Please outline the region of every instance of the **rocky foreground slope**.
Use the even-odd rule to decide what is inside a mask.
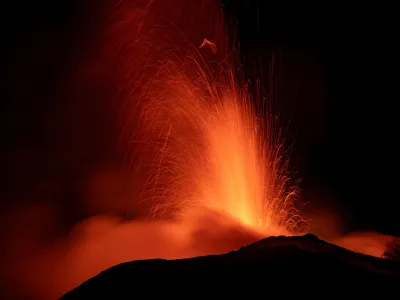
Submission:
[[[350,295],[359,297],[374,292],[371,296],[395,298],[400,294],[400,263],[355,253],[323,241],[312,235],[296,237],[271,237],[242,248],[240,250],[221,255],[217,255],[178,260],[155,260],[135,261],[118,265],[99,274],[63,296],[61,300],[88,299],[132,299],[146,297],[161,297],[208,298],[219,295],[223,298],[242,295],[266,298],[287,296],[291,293],[303,298],[306,291],[311,296],[326,298],[331,294],[340,293],[341,297],[347,297],[347,293],[357,293]]]

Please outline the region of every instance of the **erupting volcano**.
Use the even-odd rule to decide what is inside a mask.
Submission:
[[[107,285],[129,285],[130,276],[139,275],[144,280],[150,271],[155,278],[216,271],[232,277],[243,276],[238,270],[247,269],[254,277],[257,268],[270,268],[272,276],[291,273],[290,268],[310,268],[310,272],[328,272],[316,257],[330,260],[327,268],[335,269],[330,257],[340,257],[338,264],[351,274],[372,274],[375,269],[379,278],[398,278],[399,267],[379,259],[356,254],[319,240],[313,235],[299,236],[309,232],[309,220],[302,215],[299,181],[291,161],[291,141],[287,141],[284,128],[270,96],[264,87],[266,83],[258,80],[254,83],[248,81],[239,58],[238,42],[233,39],[217,1],[167,0],[123,0],[109,6],[104,31],[101,35],[101,50],[94,63],[105,67],[116,86],[116,91],[112,101],[114,107],[118,107],[118,141],[116,147],[128,172],[123,198],[127,204],[121,217],[96,216],[85,220],[76,225],[68,239],[49,244],[33,244],[30,256],[19,258],[17,263],[10,260],[10,282],[22,284],[25,294],[49,299],[59,297],[100,272],[119,264],[143,259],[180,259],[175,262],[148,261],[128,263],[105,272],[65,295],[65,299],[79,299],[104,293],[111,297],[115,295]],[[270,238],[236,252],[225,254],[266,238]],[[225,255],[200,258],[195,257],[216,254]],[[343,241],[347,248],[357,248]],[[273,77],[273,62],[269,76]]]

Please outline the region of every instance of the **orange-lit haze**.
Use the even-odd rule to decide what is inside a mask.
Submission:
[[[7,259],[1,271],[1,281],[7,283],[9,293],[35,297],[42,299],[54,299],[105,269],[121,262],[149,258],[179,258],[227,252],[271,235],[294,235],[304,233],[308,228],[308,222],[302,218],[298,208],[299,193],[298,182],[292,173],[284,132],[261,90],[258,99],[252,99],[236,58],[237,54],[227,36],[218,1],[187,0],[159,0],[145,1],[123,0],[110,9],[110,24],[104,32],[104,57],[98,60],[98,64],[112,64],[113,76],[118,83],[118,93],[113,101],[120,107],[120,136],[117,149],[126,159],[127,175],[120,175],[119,170],[108,176],[96,174],[89,178],[85,193],[86,205],[93,208],[116,207],[121,199],[108,196],[107,187],[124,180],[128,183],[123,198],[125,215],[134,214],[139,210],[148,216],[142,220],[124,219],[102,215],[86,219],[74,227],[68,237],[49,242],[42,239],[43,232],[58,225],[59,212],[38,208],[26,209],[25,213],[31,217],[22,218],[9,214],[14,232],[5,250]]]

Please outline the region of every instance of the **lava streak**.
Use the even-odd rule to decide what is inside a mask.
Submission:
[[[271,108],[267,106],[267,111],[259,109],[266,106],[252,100],[238,68],[234,51],[222,53],[227,39],[218,20],[214,26],[213,44],[219,49],[218,57],[205,52],[206,48],[198,46],[204,38],[192,31],[177,27],[184,15],[175,15],[176,19],[166,24],[151,16],[158,15],[165,1],[152,1],[132,18],[125,16],[123,20],[130,20],[132,31],[137,27],[136,35],[126,34],[122,37],[120,57],[125,57],[123,73],[127,75],[122,83],[125,90],[121,118],[122,122],[121,147],[126,153],[134,174],[140,181],[132,201],[148,202],[152,218],[188,219],[196,209],[206,208],[230,217],[244,225],[265,233],[295,234],[304,230],[307,224],[299,215],[296,206],[298,194],[297,183],[290,172],[288,154],[284,149],[284,135],[275,116],[271,118]],[[207,24],[213,21],[205,10],[203,1],[197,12],[193,5],[188,13],[194,24],[205,16],[209,18]],[[189,9],[185,0],[177,6]]]

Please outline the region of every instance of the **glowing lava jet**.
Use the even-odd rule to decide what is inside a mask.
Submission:
[[[295,234],[303,231],[307,224],[299,215],[296,206],[298,191],[296,181],[290,172],[288,154],[284,148],[284,135],[275,116],[270,119],[270,114],[257,108],[259,103],[253,100],[236,67],[234,54],[226,51],[226,38],[218,14],[214,15],[214,30],[212,42],[193,30],[178,26],[182,19],[182,15],[169,14],[168,18],[177,18],[166,24],[157,18],[168,1],[153,1],[140,12],[121,11],[124,20],[138,30],[118,35],[124,42],[124,79],[125,97],[121,116],[123,127],[120,143],[127,153],[132,170],[136,177],[134,200],[149,204],[152,219],[168,218],[187,221],[210,210],[233,219],[242,224],[266,235],[273,234]],[[178,6],[190,10],[191,19],[196,21],[206,16],[209,23],[212,19],[205,3],[201,1],[201,7],[190,6],[183,0]],[[205,59],[204,46],[210,47],[214,55]],[[204,40],[199,48],[194,46]],[[201,33],[207,32],[207,27]]]

